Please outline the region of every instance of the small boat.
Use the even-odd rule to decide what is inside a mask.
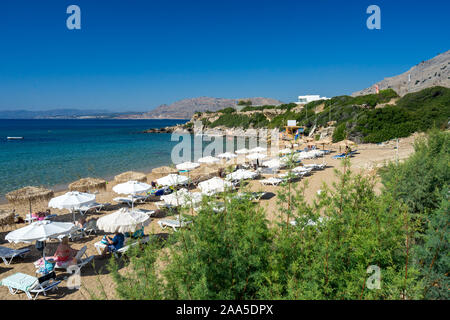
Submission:
[[[8,140],[20,140],[24,139],[24,137],[7,137]]]

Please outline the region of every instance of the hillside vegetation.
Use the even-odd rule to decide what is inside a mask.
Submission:
[[[396,138],[405,137],[415,132],[425,131],[433,127],[441,128],[447,126],[450,115],[450,89],[442,87],[432,87],[413,93],[408,94],[400,98],[393,89],[382,90],[377,94],[371,94],[354,97],[344,95],[334,97],[329,100],[315,101],[305,105],[301,109],[294,103],[275,106],[271,105],[254,107],[246,106],[241,111],[237,111],[233,108],[228,108],[218,111],[214,121],[202,120],[205,125],[211,128],[222,126],[228,128],[276,128],[283,129],[288,120],[297,120],[298,124],[306,127],[305,133],[308,134],[313,126],[326,127],[329,121],[336,121],[333,141],[337,142],[346,138],[365,143],[377,143]],[[265,113],[276,108],[280,113],[269,119]],[[321,112],[316,112],[316,108],[322,104]],[[393,104],[389,104],[394,98],[399,99]]]
[[[325,184],[311,206],[303,195],[308,183],[286,182],[278,188],[274,222],[270,223],[266,216],[265,208],[246,198],[238,198],[231,190],[212,197],[204,198],[197,215],[192,215],[188,206],[177,212],[192,221],[189,228],[181,228],[166,238],[151,237],[146,245],[132,247],[127,252],[127,258],[120,262],[127,272],[122,272],[120,263],[112,257],[108,266],[112,273],[118,296],[122,299],[219,300],[419,300],[449,300],[448,279],[449,261],[449,204],[448,197],[450,133],[433,129],[426,139],[416,141],[414,154],[403,163],[392,163],[382,169],[382,189],[376,193],[376,179],[351,172],[348,159],[343,161],[343,168],[335,169],[337,181],[329,186]],[[223,210],[214,210],[218,202],[223,204]],[[289,171],[295,163],[288,163]]]

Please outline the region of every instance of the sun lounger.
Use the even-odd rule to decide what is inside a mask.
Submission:
[[[144,236],[144,237],[136,239],[126,237],[125,245],[121,248],[114,252],[114,255],[117,256],[117,254],[122,254],[126,252],[129,248],[138,244],[143,244],[148,242],[150,238],[149,236]],[[94,244],[94,245],[99,255],[101,255],[106,245],[100,241],[99,241]]]
[[[48,274],[38,278],[30,275],[18,272],[12,275],[1,280],[1,285],[8,287],[11,294],[15,294],[21,291],[25,292],[25,293],[29,299],[36,299],[39,294],[42,293],[46,296],[46,293],[51,290],[56,290],[58,285],[62,281],[56,281],[56,275],[54,271]]]
[[[25,218],[25,222],[30,223],[37,221],[39,219],[36,217],[34,217],[30,214],[26,214]],[[43,219],[46,220],[50,220],[57,216],[56,214],[52,214],[47,216]]]
[[[92,233],[95,234],[99,231],[98,227],[97,226],[97,219],[92,219],[88,221],[87,221],[83,229],[86,236],[90,236]]]
[[[133,201],[131,198],[125,197],[117,197],[112,200],[114,201],[121,204],[126,204],[131,207],[132,207]],[[135,200],[134,202],[136,202]]]
[[[152,216],[156,213],[156,210],[139,209],[133,211],[138,212],[140,212],[145,214],[151,217]]]
[[[176,219],[162,219],[158,221],[158,223],[162,229],[164,229],[168,227],[170,227],[175,231],[177,231],[177,228],[184,227],[190,223],[192,223],[192,221],[188,221]]]
[[[15,257],[18,257],[23,258],[29,251],[30,253],[30,249],[26,248],[17,250],[6,247],[0,246],[0,256],[5,264],[5,265],[9,265]]]
[[[351,152],[346,155],[345,153],[339,154],[332,157],[332,158],[337,159],[341,158],[350,157],[354,155],[357,151],[358,150],[355,150]]]
[[[68,234],[64,234],[57,236],[57,239],[61,241],[64,237],[68,237],[71,241],[75,241],[82,238],[86,237],[87,235],[85,231],[85,228],[78,228],[73,230]]]
[[[302,171],[300,172],[296,171],[292,171],[289,173],[283,173],[278,175],[278,178],[282,179],[284,181],[291,181],[302,177],[308,174],[310,172],[308,171]]]
[[[78,254],[74,257],[76,260],[76,265],[74,265],[80,269],[84,266],[91,262],[94,258],[94,256],[88,256],[86,252],[87,248],[87,246],[83,246],[77,253]],[[74,264],[64,263],[56,263],[55,268],[56,269],[63,269],[67,271],[70,266]]]
[[[256,200],[260,200],[261,198],[267,194],[267,192],[247,192],[243,193],[238,193],[235,197],[235,198],[240,199],[244,199],[252,201]]]
[[[96,202],[94,203],[89,205],[83,206],[76,210],[77,211],[84,215],[89,211],[92,210],[96,210],[94,211],[98,212],[102,210],[106,207],[110,205],[110,203],[103,203],[105,204],[97,203]]]
[[[273,178],[263,179],[265,180],[260,180],[260,183],[264,185],[270,185],[274,186],[279,185],[282,181],[283,183],[283,180],[278,178],[275,178],[271,177]]]
[[[325,168],[326,164],[327,163],[322,163],[324,164],[306,164],[302,167],[307,168],[311,168],[313,170],[321,170]]]
[[[155,204],[158,209],[162,209],[167,208],[167,209],[171,208],[175,207],[174,206],[163,201],[158,201],[160,202],[156,202]]]

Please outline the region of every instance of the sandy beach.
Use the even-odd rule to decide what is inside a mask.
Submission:
[[[86,245],[88,255],[95,255],[94,263],[81,269],[82,281],[80,290],[71,290],[67,288],[67,281],[62,281],[57,291],[46,296],[39,295],[38,299],[61,299],[78,300],[91,299],[90,292],[99,292],[100,282],[108,299],[116,299],[114,284],[105,266],[107,260],[98,259],[98,254],[93,244],[101,239],[105,233],[101,232],[95,235],[70,243],[72,248],[79,249]],[[357,146],[358,153],[351,160],[351,167],[354,172],[361,172],[365,174],[374,174],[377,168],[390,161],[395,161],[397,154],[396,144],[391,142],[379,145],[373,144],[361,144]],[[31,275],[35,275],[35,269],[33,262],[40,258],[40,254],[33,245],[7,243],[5,239],[6,234],[13,230],[26,226],[26,224],[16,224],[12,226],[5,227],[1,230],[0,241],[2,246],[18,249],[28,247],[32,250],[24,259],[17,258],[9,265],[1,264],[0,273],[0,280],[17,272],[21,272]],[[327,166],[324,170],[314,171],[303,180],[309,180],[305,196],[310,203],[324,183],[329,185],[336,180],[333,169],[341,169],[340,160],[331,159],[337,153],[332,153],[322,158],[302,161],[306,164],[327,162]],[[117,183],[110,181],[107,185],[107,189],[97,194],[97,202],[102,203],[108,202],[113,205],[108,210],[97,213],[90,213],[86,215],[87,219],[100,217],[109,214],[126,205],[118,205],[112,199],[118,196],[111,188]],[[168,229],[162,230],[156,222],[165,216],[164,211],[158,211],[150,223],[145,229],[145,233],[152,235],[169,236],[173,231]],[[416,135],[399,140],[398,160],[406,159],[413,151],[413,143]],[[266,209],[267,218],[271,221],[277,216],[277,196],[265,200],[260,200],[259,204]],[[248,186],[251,191],[266,191],[276,194],[280,187],[272,186],[264,186],[256,180],[252,180]],[[7,287],[1,286],[0,291],[0,300],[27,300],[25,293],[13,295],[9,293]],[[74,216],[66,210],[60,210],[52,209],[52,213],[58,214],[54,221],[72,221]],[[1,203],[0,209],[10,210],[15,209],[23,218],[28,211],[28,206],[20,207]],[[155,202],[149,202],[144,204],[138,204],[137,208],[156,210]],[[48,243],[48,252],[53,253],[59,242],[55,240]],[[47,209],[47,203],[33,204],[33,211]],[[150,173],[146,175],[149,182],[165,175]],[[63,194],[67,191],[55,192],[55,196]],[[58,277],[64,276],[63,272],[57,272]],[[304,184],[302,179],[299,184]]]

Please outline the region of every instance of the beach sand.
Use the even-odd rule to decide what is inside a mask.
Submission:
[[[62,281],[58,290],[47,296],[39,295],[38,299],[58,299],[81,300],[92,298],[90,292],[98,293],[103,292],[108,299],[117,299],[113,282],[106,268],[107,259],[99,259],[94,244],[101,239],[104,233],[100,232],[87,238],[70,243],[72,248],[79,249],[86,245],[88,255],[96,255],[93,266],[87,265],[81,271],[81,288],[72,290],[67,288],[67,281]],[[376,168],[389,161],[395,161],[397,152],[394,141],[384,145],[360,144],[357,148],[359,153],[351,158],[351,168],[355,173],[374,174]],[[13,226],[3,227],[0,234],[0,245],[16,249],[28,247],[32,250],[25,259],[15,258],[12,264],[8,265],[1,263],[0,268],[0,280],[17,272],[21,272],[31,275],[35,275],[35,269],[33,262],[40,258],[40,254],[33,245],[8,243],[5,239],[6,234],[13,230],[26,226],[26,224],[17,224]],[[330,158],[337,153],[333,153],[322,158],[302,161],[306,164],[327,162],[327,168],[320,171],[313,171],[311,176],[304,178],[309,184],[305,192],[307,201],[312,202],[318,191],[322,186],[324,182],[331,186],[332,182],[336,180],[333,169],[343,170],[339,160]],[[171,234],[172,230],[162,230],[156,222],[165,216],[164,212],[158,212],[151,222],[145,229],[145,233],[166,237]],[[406,138],[400,139],[399,144],[398,158],[401,160],[407,158],[413,151],[413,142],[417,134]],[[278,197],[274,196],[267,200],[259,200],[260,205],[266,209],[266,214],[269,221],[276,219],[279,214],[276,209]],[[97,194],[97,202],[116,204],[112,199],[119,196],[111,190],[116,183],[111,180],[107,185],[107,189]],[[257,181],[251,181],[247,187],[252,191],[266,191],[276,194],[280,187],[272,186],[263,186]],[[24,293],[13,295],[9,293],[7,287],[1,286],[0,291],[0,300],[23,300],[28,298]],[[57,213],[58,217],[54,221],[73,221],[73,215],[64,210],[53,209],[51,213]],[[90,213],[86,215],[87,219],[100,217],[111,213],[122,206],[116,205],[111,209],[96,213]],[[55,240],[47,244],[48,252],[52,255],[59,242]],[[136,208],[149,209],[157,209],[153,202],[149,202],[145,204],[139,204]],[[28,210],[27,206],[20,207],[15,206],[16,212],[24,217]],[[33,211],[47,209],[47,203],[33,204]],[[149,182],[164,175],[151,173],[146,176]],[[12,210],[13,206],[9,204],[1,204],[0,209]],[[67,191],[54,193],[56,196],[63,194]],[[63,272],[57,272],[58,277],[63,275]],[[379,189],[382,184],[378,181],[377,188]],[[123,267],[120,272],[127,272]],[[303,180],[298,184],[303,185]]]

